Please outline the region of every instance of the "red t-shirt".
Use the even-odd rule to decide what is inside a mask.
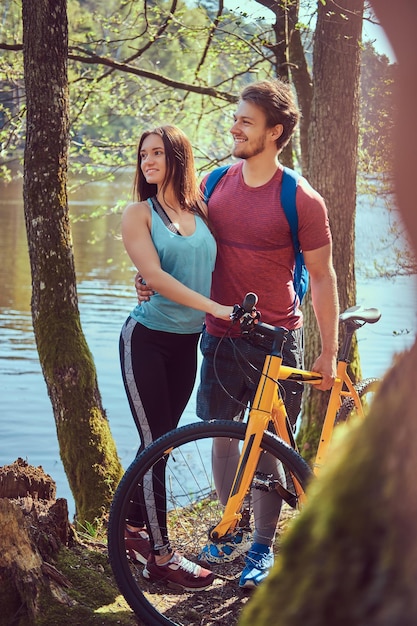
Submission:
[[[212,279],[211,298],[224,305],[240,304],[247,292],[255,292],[259,298],[257,306],[261,312],[263,321],[273,325],[294,329],[302,326],[302,313],[298,306],[294,312],[295,294],[293,284],[294,252],[289,224],[281,205],[280,198],[283,171],[280,167],[270,181],[261,187],[249,187],[243,180],[242,171],[243,161],[232,166],[218,183],[208,203],[209,216],[217,242],[217,257]],[[297,185],[296,198],[300,246],[303,251],[315,250],[329,244],[331,237],[326,206],[323,199],[302,177]],[[215,336],[221,337],[229,326],[228,322],[206,315],[207,330]],[[238,327],[235,334],[239,334]]]

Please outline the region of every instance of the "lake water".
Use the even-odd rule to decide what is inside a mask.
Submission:
[[[41,465],[57,484],[57,496],[67,498],[71,517],[75,514],[73,501],[60,458],[52,410],[39,364],[32,328],[30,308],[31,284],[23,210],[21,182],[0,187],[0,464],[9,464],[21,456],[34,466]],[[119,233],[120,215],[110,214],[93,220],[76,219],[72,228],[82,326],[95,360],[101,394],[122,464],[126,468],[135,456],[139,441],[125,396],[119,369],[118,340],[121,326],[135,303],[133,284],[134,272],[121,244]],[[383,316],[378,324],[364,327],[358,334],[363,376],[382,376],[391,364],[393,355],[413,345],[416,330],[416,294],[414,277],[400,277],[389,279],[374,277],[374,260],[391,268],[395,262],[393,250],[395,241],[389,237],[388,228],[393,218],[380,202],[371,202],[363,196],[358,204],[356,261],[358,286],[357,304],[379,307]],[[80,189],[70,196],[71,216],[79,217],[105,204],[115,202],[130,192],[131,181],[122,179],[115,183],[94,184]],[[195,393],[182,417],[182,423],[195,421]]]

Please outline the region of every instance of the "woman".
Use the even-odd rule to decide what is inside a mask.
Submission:
[[[174,126],[163,126],[144,133],[139,141],[135,188],[138,200],[125,209],[122,220],[122,236],[127,253],[147,284],[156,293],[153,297],[135,308],[122,328],[120,342],[120,354],[123,378],[128,399],[141,441],[140,451],[166,432],[176,428],[193,389],[197,365],[197,345],[206,312],[222,319],[229,319],[233,306],[223,306],[209,299],[211,276],[215,264],[216,244],[207,224],[207,210],[197,183],[191,145],[184,133]],[[167,532],[164,466],[160,462],[151,472],[149,491],[140,495],[142,506],[131,507],[125,535],[126,551],[130,558],[146,564],[143,574],[147,578],[169,582],[187,589],[202,589],[210,585],[215,577],[210,571],[190,562],[171,548]]]

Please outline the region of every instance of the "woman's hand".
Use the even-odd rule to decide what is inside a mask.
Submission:
[[[213,311],[209,311],[214,317],[229,321],[231,320],[231,313],[233,312],[233,308],[234,307],[221,305],[217,303],[214,303]]]

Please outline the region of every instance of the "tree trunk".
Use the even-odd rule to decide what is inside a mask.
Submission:
[[[299,40],[299,31],[295,29],[298,18],[298,3],[276,0],[256,0],[257,3],[269,9],[275,16],[275,22],[273,28],[276,43],[270,46],[274,54],[274,61],[273,63],[275,75],[281,79],[288,82],[293,69],[298,72],[297,77],[300,80],[298,84],[294,83],[298,88],[302,82],[300,79],[301,71],[306,68],[302,61],[304,58],[303,51],[297,49],[297,40]],[[280,162],[284,165],[291,168],[294,168],[294,141],[291,139],[280,155]],[[308,125],[308,120],[301,119],[300,124],[300,134],[301,140],[300,144],[302,157],[303,149],[307,149],[306,143],[303,146],[303,140],[306,136],[306,122]],[[290,59],[291,51],[297,55],[297,62],[300,64],[297,68],[292,66],[293,61]],[[297,54],[301,51],[301,57]]]
[[[62,598],[68,585],[65,577],[48,561],[60,547],[69,543],[72,535],[68,519],[68,510],[66,500],[55,500],[56,487],[51,477],[44,473],[41,467],[34,468],[19,458],[14,464],[0,468],[0,530],[1,542],[0,565],[0,603],[1,609],[0,624],[22,626],[34,623],[39,610],[40,597],[44,594],[59,593]]]
[[[32,318],[39,357],[53,409],[62,460],[75,501],[78,520],[93,522],[109,505],[115,486],[121,477],[122,471],[98,389],[94,363],[81,328],[78,304],[67,200],[67,158],[69,135],[67,64],[68,41],[66,0],[23,0],[23,29],[24,69],[27,104],[27,132],[24,159],[24,206],[32,279]]]
[[[309,143],[309,132],[313,91],[313,86],[311,76],[308,68],[302,43],[299,29],[295,28],[292,32],[290,43],[290,68],[292,80],[296,90],[301,116],[299,127],[300,156],[301,168],[304,176],[309,179],[308,165]],[[293,18],[295,24],[298,20],[298,7]],[[295,2],[292,11],[295,12]]]
[[[359,124],[359,100],[360,48],[364,0],[351,0],[340,3],[329,0],[325,3],[318,2],[318,15],[315,33],[313,58],[314,90],[310,124],[308,174],[310,183],[321,193],[327,204],[333,239],[333,258],[338,281],[340,307],[342,311],[356,303],[356,286],[354,256],[354,233],[356,198],[357,155]],[[315,450],[317,442],[317,434],[320,430],[327,406],[328,394],[309,388],[304,395],[302,428],[299,440],[302,449]],[[310,296],[304,302],[307,367],[311,367],[321,348]],[[359,358],[355,344],[352,354],[351,370],[355,378],[360,376]]]
[[[311,78],[308,68],[301,39],[300,31],[297,27],[299,16],[299,0],[255,0],[260,4],[271,10],[276,18],[273,27],[276,45],[271,46],[275,56],[275,72],[277,76],[284,80],[292,79],[297,94],[298,104],[302,114],[299,125],[299,144],[300,152],[298,156],[303,174],[308,178],[308,131],[310,123],[310,114],[313,91]],[[291,141],[280,155],[280,162],[289,167],[294,167],[294,141]]]
[[[417,366],[417,346],[396,364],[384,382],[372,406],[368,419],[341,441],[329,458],[325,471],[311,487],[308,503],[282,542],[280,555],[276,566],[249,604],[240,626],[301,626],[415,626],[417,622],[417,597],[414,589],[417,576],[417,535],[415,529],[417,510],[417,491],[415,487],[415,465],[417,457],[417,425],[412,386],[412,373]]]
[[[2,538],[2,547],[0,557],[0,604],[2,613],[0,623],[5,624],[32,624],[37,613],[39,598],[44,583],[42,573],[42,560],[39,553],[30,538],[24,523],[24,516],[18,505],[5,498],[0,498],[0,530]],[[21,621],[16,621],[16,617],[22,615]]]

